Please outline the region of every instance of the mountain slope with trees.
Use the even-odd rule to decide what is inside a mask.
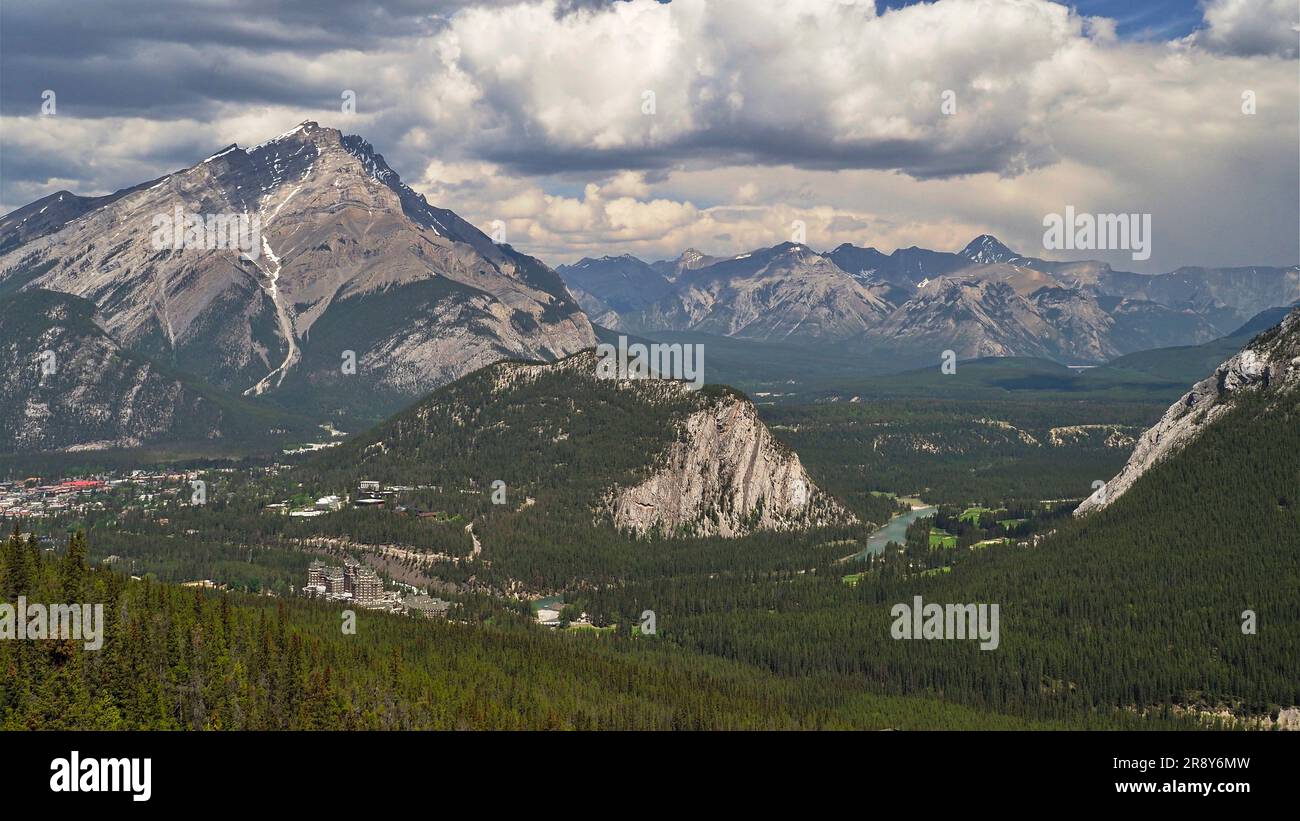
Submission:
[[[119,449],[159,444],[220,449],[228,443],[240,447],[260,447],[310,433],[311,426],[293,415],[229,395],[120,346],[99,324],[95,305],[77,297],[40,289],[0,297],[0,452]]]

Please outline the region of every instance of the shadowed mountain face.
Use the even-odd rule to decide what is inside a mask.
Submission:
[[[630,254],[617,257],[585,258],[569,266],[560,266],[557,271],[593,322],[606,327],[617,327],[621,315],[634,313],[673,292],[673,284],[653,267]]]
[[[219,447],[225,440],[236,439],[243,443],[266,441],[307,432],[308,426],[281,413],[233,397],[225,396],[121,347],[96,321],[94,304],[80,298],[43,290],[31,290],[0,299],[0,453],[64,450],[72,451],[140,447],[162,441]]]
[[[646,264],[631,256],[615,257],[620,275],[615,283],[599,280],[576,270],[562,269],[604,326],[641,334],[688,331],[764,341],[833,343],[842,348],[901,358],[900,364],[933,361],[940,351],[953,350],[961,359],[988,356],[1041,356],[1068,363],[1099,363],[1131,352],[1178,345],[1197,345],[1227,335],[1260,311],[1300,300],[1300,267],[1188,268],[1156,276],[1114,271],[1107,264],[1090,261],[1057,262],[1022,256],[991,235],[981,235],[956,254],[913,247],[886,253],[845,243],[824,255],[790,243],[718,261],[690,251],[678,260]]]
[[[971,264],[971,260],[957,254],[933,251],[916,247],[898,249],[888,256],[873,248],[861,248],[845,243],[826,255],[835,264],[854,276],[865,281],[878,280],[912,289],[923,281],[954,271]]]
[[[193,166],[146,185],[98,199],[66,198],[38,219],[30,206],[0,219],[0,290],[38,287],[82,296],[97,305],[105,328],[120,343],[204,377],[220,387],[323,413],[380,415],[467,372],[507,356],[552,360],[595,343],[590,324],[557,275],[537,260],[496,243],[450,211],[434,207],[405,185],[365,140],[307,122],[270,141],[248,149],[232,146]],[[221,218],[235,222],[244,231],[223,233]],[[185,222],[189,214],[203,215],[204,223]]]
[[[958,254],[974,262],[984,264],[989,264],[1005,262],[1019,258],[1017,254],[996,238],[986,234],[974,239]]]

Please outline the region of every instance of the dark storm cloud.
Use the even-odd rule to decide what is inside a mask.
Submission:
[[[1014,140],[997,140],[984,145],[968,144],[946,151],[924,140],[881,140],[839,144],[827,142],[824,134],[802,132],[796,129],[767,129],[738,125],[690,133],[677,140],[649,147],[596,150],[508,140],[492,145],[479,146],[482,157],[522,174],[535,175],[559,173],[600,172],[629,169],[657,172],[685,165],[704,167],[722,165],[790,165],[810,170],[896,170],[918,179],[944,178],[991,171],[1025,171],[1049,163],[1055,155],[1049,146],[1036,146]]]
[[[322,113],[338,110],[341,89],[354,89],[369,115],[366,137],[389,148],[393,160],[418,159],[401,141],[411,129],[427,126],[411,108],[420,87],[394,89],[371,70],[380,64],[437,86],[443,66],[430,43],[459,9],[511,5],[507,0],[474,0],[358,2],[343,0],[232,0],[224,4],[186,0],[120,0],[112,3],[33,2],[5,4],[0,12],[0,117],[33,117],[40,109],[44,89],[56,92],[60,116],[91,119],[136,118],[160,122],[187,120],[210,123],[258,107]],[[521,92],[517,82],[492,75],[498,65],[489,65],[487,80],[475,84],[477,99],[465,120],[465,133],[439,135],[439,146],[449,157],[480,157],[527,175],[636,170],[661,172],[686,164],[791,164],[809,168],[898,169],[920,178],[1021,169],[1041,158],[1009,127],[944,145],[928,137],[839,139],[825,117],[829,91],[809,88],[802,109],[790,111],[790,122],[730,116],[725,107],[701,98],[688,101],[695,124],[652,140],[628,140],[594,147],[589,139],[556,137],[534,119],[540,102]],[[185,163],[213,148],[215,138],[180,132],[149,151],[164,168]],[[486,59],[493,64],[515,56],[513,45],[537,49],[535,32],[510,30],[505,23],[475,33],[491,42]],[[49,165],[15,147],[3,160],[4,186],[47,179]],[[601,10],[618,11],[619,0],[559,0],[550,11],[558,27]],[[97,189],[130,183],[101,164],[91,177],[66,157],[62,177],[83,179]],[[754,70],[748,54],[721,54],[725,70],[746,75]],[[603,92],[581,91],[585,77],[574,75],[575,93],[599,100]],[[758,81],[746,91],[753,99],[773,95]],[[457,66],[470,77],[483,68],[470,60]],[[722,18],[715,27],[732,28],[733,19]],[[575,121],[598,116],[579,110]],[[704,89],[723,98],[727,88]],[[0,189],[0,202],[14,199]]]
[[[1229,63],[1216,54],[1267,54],[1278,15],[1292,14],[1293,0],[1210,0],[1206,31],[1184,41],[1147,45],[1117,41],[1106,21],[1085,20],[1062,3],[941,0],[875,15],[875,5],[813,0],[699,0],[671,5],[615,0],[390,0],[373,4],[343,0],[116,0],[112,2],[0,2],[0,211],[17,207],[63,187],[84,194],[103,194],[193,164],[231,142],[258,143],[308,118],[366,137],[405,179],[490,215],[507,201],[521,223],[555,210],[541,240],[562,250],[576,231],[590,248],[611,237],[651,235],[700,204],[722,206],[740,189],[799,191],[799,184],[766,185],[784,175],[845,171],[843,191],[802,195],[787,204],[811,208],[835,196],[864,212],[897,209],[848,181],[896,171],[910,179],[896,190],[914,193],[912,224],[942,221],[953,209],[945,195],[976,174],[1001,180],[1000,207],[1053,208],[1061,196],[1086,196],[1108,207],[1156,211],[1165,238],[1198,220],[1168,205],[1196,201],[1184,188],[1219,192],[1254,172],[1229,167],[1237,156],[1269,168],[1294,155],[1294,75],[1276,57],[1295,53],[1283,44],[1267,56]],[[1266,201],[1242,206],[1221,256],[1253,260],[1282,224],[1294,246],[1295,197],[1269,192]],[[724,234],[754,240],[761,209],[779,206],[747,194]],[[632,215],[616,193],[590,198],[586,187],[632,171],[640,186],[622,181],[648,208]],[[1177,259],[1205,261],[1205,231],[1171,239]],[[1259,91],[1259,116],[1242,117],[1236,103],[1243,87]],[[58,93],[57,117],[38,116],[45,88]],[[698,190],[681,189],[684,180],[716,170],[719,177]],[[356,91],[356,116],[341,116],[340,92]],[[940,95],[956,91],[957,112],[940,112]],[[658,93],[655,112],[642,111],[644,92]],[[861,224],[855,216],[832,223],[831,232]],[[718,233],[706,223],[694,240]],[[978,213],[991,208],[981,190]],[[1059,179],[1075,187],[1057,195]],[[1211,111],[1212,99],[1233,104]]]
[[[390,0],[362,3],[345,0],[232,0],[222,5],[194,0],[115,0],[111,2],[49,2],[39,0],[0,4],[0,118],[34,117],[40,112],[45,89],[55,91],[58,117],[103,122],[103,129],[113,129],[121,118],[177,123],[168,134],[153,139],[136,157],[108,156],[84,144],[32,145],[14,135],[12,119],[0,131],[0,202],[10,207],[49,192],[52,180],[64,180],[85,192],[104,192],[138,182],[142,168],[153,174],[188,166],[217,148],[216,128],[196,129],[181,121],[210,122],[254,106],[338,112],[342,87],[332,72],[301,72],[301,66],[337,53],[381,51],[436,32],[465,1]],[[351,77],[348,86],[367,99],[370,76]],[[79,129],[68,139],[93,137],[93,129]],[[382,130],[366,135],[377,141],[393,135]]]
[[[0,9],[0,49],[4,70],[0,75],[0,115],[28,115],[39,106],[41,90],[55,89],[61,101],[80,116],[192,116],[213,102],[314,103],[336,89],[318,88],[312,81],[267,71],[247,58],[255,55],[282,54],[308,58],[340,50],[375,50],[397,39],[427,35],[440,28],[446,16],[466,2],[429,3],[412,0],[360,3],[338,0],[236,0],[220,6],[194,0],[115,0],[111,2],[6,2]]]
[[[464,0],[421,1],[417,0],[380,0],[362,3],[347,0],[232,0],[220,5],[199,0],[114,0],[110,2],[82,2],[63,0],[33,0],[6,4],[1,15],[7,60],[17,56],[46,56],[68,59],[87,59],[102,55],[131,55],[144,43],[206,44],[307,53],[337,48],[360,47],[388,38],[433,32],[447,15],[471,2]]]

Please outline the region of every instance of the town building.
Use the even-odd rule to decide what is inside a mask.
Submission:
[[[409,596],[402,600],[402,604],[409,614],[415,616],[424,616],[425,618],[446,617],[450,608],[450,602],[437,598],[418,594]]]
[[[347,593],[345,588],[344,573],[344,569],[340,567],[330,566],[324,569],[324,582],[327,594],[341,597]]]
[[[372,568],[361,566],[353,569],[351,589],[354,601],[361,605],[370,605],[378,602],[383,592],[382,582]]]
[[[308,571],[308,586],[313,587],[324,585],[325,581],[325,565],[319,561],[314,560],[309,564]]]
[[[311,561],[307,573],[307,584],[301,589],[305,595],[333,600],[350,600],[362,606],[375,607],[384,603],[385,593],[382,580],[374,570],[350,557],[345,557],[342,567],[327,565],[319,561]]]

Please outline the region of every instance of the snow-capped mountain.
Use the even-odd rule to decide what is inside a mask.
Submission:
[[[989,264],[1005,262],[1019,258],[1019,256],[995,237],[984,233],[972,241],[958,254],[972,261],[983,264]]]

